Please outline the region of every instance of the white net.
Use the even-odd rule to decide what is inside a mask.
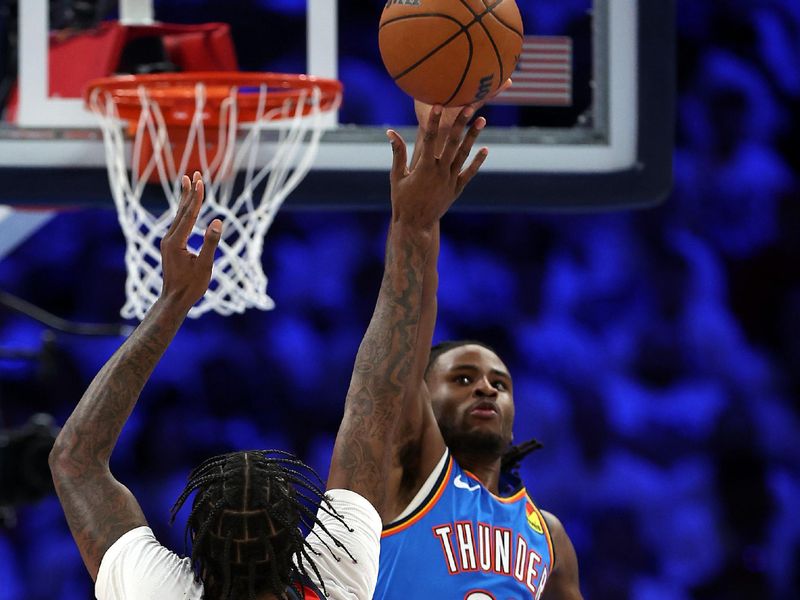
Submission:
[[[109,179],[121,226],[126,239],[126,302],[121,311],[122,317],[142,319],[162,291],[162,277],[159,244],[175,216],[181,193],[180,178],[190,168],[200,170],[205,186],[205,199],[189,244],[190,250],[199,251],[203,232],[214,218],[220,218],[224,223],[209,290],[188,315],[195,318],[211,310],[224,315],[243,312],[247,308],[273,309],[275,302],[266,294],[267,278],[262,267],[261,258],[265,235],[282,203],[307,173],[315,158],[323,128],[320,88],[312,87],[299,92],[299,98],[272,109],[267,109],[268,87],[265,83],[249,93],[258,93],[258,106],[254,122],[240,123],[237,107],[238,90],[234,87],[219,106],[219,127],[207,128],[204,120],[208,115],[205,85],[198,82],[194,87],[195,105],[185,142],[172,140],[161,108],[144,87],[138,89],[141,111],[130,148],[132,160],[130,169],[126,155],[126,122],[119,117],[117,105],[109,92],[96,89],[89,96],[89,106],[98,117],[103,134]],[[158,181],[167,203],[155,213],[142,203],[143,194]],[[208,144],[207,133],[217,137],[216,144]]]

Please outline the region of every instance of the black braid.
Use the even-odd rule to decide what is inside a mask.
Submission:
[[[230,558],[232,542],[232,533],[229,531],[225,538],[222,558],[223,556],[224,574],[224,585],[221,597],[226,598],[230,597],[231,579],[231,562]]]
[[[510,446],[503,455],[501,461],[501,472],[506,472],[513,473],[517,471],[520,465],[522,459],[534,451],[542,448],[544,446],[534,438],[517,445]]]
[[[519,474],[519,469],[522,459],[531,453],[543,447],[535,438],[519,444],[511,446],[506,450],[501,459],[500,482],[499,481],[501,495],[511,495],[523,487],[523,483]]]
[[[325,585],[311,555],[318,554],[305,539],[301,527],[311,531],[316,525],[329,536],[334,546],[342,549],[354,560],[347,548],[324,527],[306,503],[312,504],[344,523],[322,490],[322,481],[313,469],[289,453],[275,450],[227,453],[208,459],[191,472],[186,486],[171,510],[171,524],[190,495],[197,491],[185,529],[185,545],[192,539],[191,557],[196,579],[203,582],[206,599],[211,600],[226,600],[234,598],[247,598],[251,600],[268,592],[281,596],[290,585],[300,590],[298,581],[311,578],[306,568],[305,559],[326,595]],[[322,540],[325,547],[333,553],[329,542]]]
[[[249,571],[248,576],[248,589],[249,597],[253,598],[256,594],[254,580],[255,582],[255,563],[251,562],[248,567]]]

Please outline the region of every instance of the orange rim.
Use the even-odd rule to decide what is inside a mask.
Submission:
[[[339,81],[305,75],[262,72],[189,72],[143,75],[123,75],[91,80],[85,88],[84,99],[88,108],[92,109],[92,98],[99,93],[109,94],[116,105],[120,117],[128,121],[136,121],[142,110],[139,89],[144,86],[150,98],[158,104],[166,123],[173,126],[189,126],[195,113],[196,85],[202,82],[205,86],[206,103],[203,118],[207,122],[218,122],[221,103],[230,97],[232,89],[236,89],[236,99],[239,122],[252,122],[259,119],[260,86],[267,85],[268,91],[261,116],[277,120],[285,118],[280,112],[271,110],[284,106],[287,101],[299,100],[303,94],[317,87],[320,91],[320,110],[324,112],[337,108],[342,95],[342,85]],[[302,108],[302,114],[309,114],[313,108],[307,101]],[[296,107],[288,112],[294,117]]]

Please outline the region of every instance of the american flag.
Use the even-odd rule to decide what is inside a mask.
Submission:
[[[513,83],[512,87],[492,100],[496,104],[509,104],[551,106],[568,106],[572,104],[572,39],[564,36],[525,36],[521,55],[516,69],[512,74]]]

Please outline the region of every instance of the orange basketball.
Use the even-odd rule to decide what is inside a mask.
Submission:
[[[522,48],[523,30],[521,16],[514,0],[387,0],[380,22],[379,43],[382,59],[388,71],[400,88],[413,97],[426,103],[453,106],[468,104],[479,100],[498,89],[514,70]]]

